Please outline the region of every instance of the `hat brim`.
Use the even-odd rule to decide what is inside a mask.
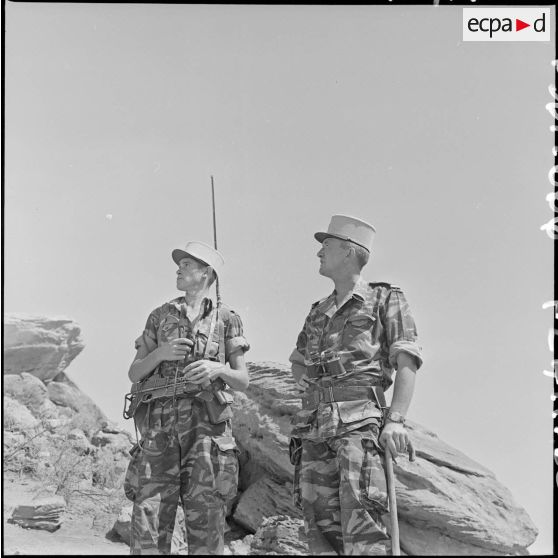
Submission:
[[[314,238],[321,243],[327,238],[335,238],[351,242],[361,247],[370,252],[370,248],[346,236],[333,234],[324,232],[318,232],[314,234]]]
[[[174,262],[178,265],[179,265],[181,259],[187,257],[191,258],[204,265],[209,266],[210,264],[193,255],[192,254],[180,249],[174,249],[172,252],[172,258]]]
[[[342,236],[324,232],[318,232],[314,234],[315,239],[319,242],[321,243],[322,242],[327,238],[331,237],[336,238],[343,240],[350,240],[346,237]]]

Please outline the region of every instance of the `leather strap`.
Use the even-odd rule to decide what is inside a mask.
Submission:
[[[218,316],[219,310],[217,308],[212,311],[212,317],[210,327],[208,332],[206,345],[203,357],[204,359],[208,359],[209,355],[209,352],[213,335],[214,329],[215,329],[216,321],[218,321]],[[221,344],[219,339],[219,345]]]

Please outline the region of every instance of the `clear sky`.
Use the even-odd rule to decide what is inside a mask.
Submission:
[[[70,317],[81,326],[85,348],[68,369],[69,376],[100,405],[110,418],[120,423],[129,365],[135,353],[133,344],[152,309],[177,295],[171,251],[194,239],[212,243],[210,174],[215,177],[219,248],[227,261],[221,284],[223,300],[241,315],[252,347],[246,358],[286,363],[311,303],[332,292],[332,282],[318,275],[316,231],[325,230],[334,212],[366,218],[377,227],[373,258],[364,271],[367,278],[400,284],[414,313],[425,356],[409,416],[490,469],[526,509],[541,532],[533,552],[552,553],[552,380],[542,374],[552,359],[547,340],[553,312],[541,306],[553,297],[552,242],[540,227],[553,216],[544,196],[552,189],[546,176],[553,164],[549,85],[553,83],[553,43],[466,43],[461,40],[462,8],[423,6],[232,6],[6,3],[5,57],[5,194],[4,311]]]

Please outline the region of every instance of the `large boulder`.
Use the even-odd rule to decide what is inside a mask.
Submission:
[[[73,321],[65,317],[53,318],[23,314],[7,314],[4,318],[4,374],[18,374],[25,372],[35,375],[45,383],[52,379],[60,372],[67,368],[70,363],[82,350],[84,346],[80,337],[80,327]]]
[[[107,417],[98,406],[94,403],[92,399],[85,394],[78,388],[68,383],[55,381],[51,381],[47,387],[47,391],[49,399],[58,406],[69,408],[85,417],[87,417],[91,425],[96,425],[99,429],[108,423]]]
[[[40,415],[41,410],[48,399],[48,394],[46,386],[39,378],[32,374],[28,373],[12,374],[3,377],[4,389],[4,393],[12,397],[25,406],[36,416]]]
[[[304,532],[303,520],[299,519],[294,519],[287,515],[277,515],[266,518],[255,534],[250,542],[250,555],[302,555],[306,556],[310,555]]]
[[[452,554],[467,555],[488,554],[494,555],[523,553],[536,540],[537,530],[525,510],[517,505],[508,489],[502,485],[490,471],[438,438],[434,433],[415,423],[408,423],[413,445],[417,448],[417,459],[413,462],[400,458],[394,466],[402,548],[411,555],[432,553],[434,540],[437,554]]]
[[[4,431],[13,432],[20,432],[26,434],[33,434],[40,425],[40,421],[36,418],[33,415],[26,406],[8,395],[3,397],[3,407]]]
[[[243,450],[249,455],[250,465],[255,470],[263,470],[271,477],[280,482],[293,481],[293,467],[290,462],[288,449],[291,426],[290,419],[302,404],[288,367],[273,363],[249,363],[250,384],[246,393],[235,393],[233,429],[236,440]]]
[[[433,432],[415,423],[409,423],[409,432],[418,456],[413,463],[401,457],[394,466],[400,523],[400,538],[402,550],[409,555],[489,555],[524,554],[537,537],[537,530],[526,511],[516,503],[509,490],[498,481],[492,472],[443,441]],[[266,518],[273,515],[269,500],[273,498],[278,513],[297,520],[297,516],[287,510],[292,506],[289,491],[275,488],[288,486],[293,481],[293,468],[289,461],[288,444],[291,427],[290,420],[301,404],[288,366],[274,363],[249,363],[250,385],[246,394],[236,394],[234,408],[234,433],[240,447],[254,465],[252,469],[257,472],[252,481],[241,471],[245,486],[236,509],[238,518],[253,531],[260,516],[263,525]],[[265,495],[261,489],[266,483],[270,488]],[[254,495],[258,495],[258,506],[254,505]]]
[[[287,515],[291,517],[300,517],[300,513],[292,502],[292,483],[281,484],[266,476],[261,478],[252,484],[243,492],[234,512],[233,517],[236,522],[251,532],[256,532],[266,518],[278,515]]]

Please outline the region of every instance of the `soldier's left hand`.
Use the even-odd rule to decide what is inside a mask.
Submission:
[[[198,384],[204,384],[209,381],[213,380],[217,377],[217,373],[223,368],[222,364],[218,362],[207,360],[199,360],[193,362],[184,368],[184,379],[190,382]]]
[[[409,437],[406,429],[404,425],[400,423],[386,421],[379,438],[380,445],[385,448],[388,447],[394,457],[400,453],[404,453],[407,451],[407,447],[409,443]]]

